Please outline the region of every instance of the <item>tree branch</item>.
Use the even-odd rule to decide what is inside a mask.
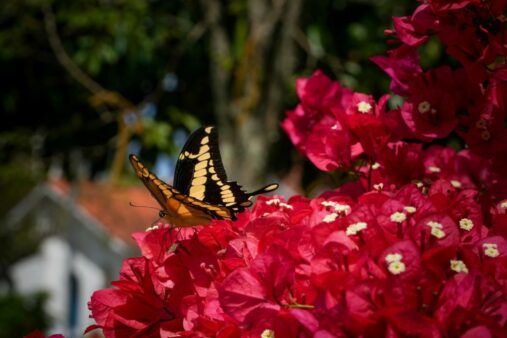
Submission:
[[[97,94],[106,90],[80,69],[67,54],[62,43],[57,31],[54,13],[49,5],[44,5],[42,8],[46,31],[50,45],[56,57],[59,62],[73,78],[93,94]]]
[[[46,31],[50,45],[59,63],[72,77],[92,94],[91,103],[94,106],[108,105],[118,109],[117,118],[118,131],[116,137],[116,152],[113,159],[111,168],[110,183],[114,184],[119,181],[123,171],[127,150],[128,143],[134,129],[139,133],[142,128],[139,119],[139,109],[134,104],[117,92],[108,90],[103,87],[95,81],[77,66],[67,53],[58,34],[55,16],[49,5],[44,5],[42,8]],[[126,125],[124,117],[128,112],[134,112],[138,117],[137,122],[131,127]]]

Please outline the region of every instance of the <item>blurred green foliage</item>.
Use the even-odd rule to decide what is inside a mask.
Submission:
[[[49,327],[50,321],[44,311],[44,305],[48,297],[46,293],[36,293],[29,295],[23,296],[13,293],[0,294],[0,337],[21,337],[31,332],[36,329],[43,331]]]
[[[77,147],[92,164],[92,174],[98,173],[108,167],[117,126],[113,113],[89,104],[89,93],[67,73],[57,60],[49,44],[42,8],[49,4],[55,13],[58,32],[66,52],[76,64],[106,89],[117,91],[134,103],[154,103],[157,116],[145,120],[148,131],[142,142],[149,148],[173,151],[171,134],[178,127],[195,128],[196,122],[213,123],[208,58],[213,57],[208,50],[203,9],[199,1],[75,0],[22,0],[1,2],[0,7],[0,108],[2,112],[1,139],[7,130],[11,133],[38,132],[45,137],[41,157],[45,169],[53,156],[61,156],[69,169],[69,153]],[[324,0],[316,2],[305,1],[300,21],[300,35],[294,38],[298,45],[297,70],[293,77],[310,74],[315,68],[321,68],[344,84],[358,90],[379,95],[387,90],[388,79],[367,58],[386,51],[383,30],[390,26],[390,17],[407,13],[417,3],[398,0]],[[231,65],[237,62],[244,49],[248,30],[247,21],[246,0],[227,1],[224,25],[233,42],[233,59],[220,61]],[[26,149],[26,138],[19,140],[13,138],[7,143],[0,143],[2,163],[7,163],[22,154],[26,154],[25,165],[32,159],[30,149]],[[293,83],[288,83],[284,100],[288,108],[297,103]],[[177,84],[173,90],[164,90],[164,78],[169,74],[176,76]],[[204,27],[202,35],[198,35],[200,25]]]

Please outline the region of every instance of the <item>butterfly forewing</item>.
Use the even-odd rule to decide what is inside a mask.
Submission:
[[[198,129],[191,135],[183,148],[176,165],[174,183],[175,188],[196,199],[215,205],[220,205],[225,206],[236,212],[242,211],[253,203],[249,200],[251,196],[276,189],[277,185],[270,185],[252,193],[245,192],[237,182],[227,180],[227,176],[223,165],[219,148],[218,137],[216,128],[209,126]]]
[[[233,212],[224,206],[214,205],[196,199],[190,196],[183,194],[173,187],[159,179],[156,175],[152,173],[139,161],[135,155],[130,155],[129,159],[138,176],[161,206],[166,219],[174,226],[188,226],[209,223],[213,218],[218,219],[235,219]]]
[[[172,192],[169,189],[165,194],[163,188],[168,186],[165,182],[161,181],[158,177],[149,171],[139,160],[135,155],[130,155],[129,158],[130,162],[136,173],[136,174],[147,188],[154,198],[155,198],[162,208],[166,207],[167,200],[171,197]]]

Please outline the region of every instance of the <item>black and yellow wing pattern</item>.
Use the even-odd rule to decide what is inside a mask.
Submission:
[[[278,188],[278,184],[271,184],[253,192],[249,193],[241,189],[240,185],[233,181],[228,181],[219,150],[218,145],[218,137],[215,127],[209,126],[198,129],[189,137],[180,154],[176,165],[173,186],[164,182],[146,168],[135,155],[130,155],[130,161],[138,176],[162,208],[161,215],[174,226],[179,227],[208,224],[212,219],[236,219],[235,213],[240,212],[252,204],[250,198],[255,195],[272,191]]]
[[[174,183],[175,188],[187,195],[214,205],[222,205],[227,207],[235,212],[241,212],[247,207],[251,206],[250,198],[255,195],[272,191],[278,188],[278,184],[271,184],[250,193],[242,190],[240,185],[234,181],[228,181],[219,150],[217,130],[213,125],[196,130],[188,139],[178,159],[175,170]]]

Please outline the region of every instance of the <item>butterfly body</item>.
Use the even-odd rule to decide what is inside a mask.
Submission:
[[[134,154],[129,156],[130,161],[137,175],[141,180],[162,208],[160,213],[172,226],[181,227],[209,224],[212,219],[236,219],[235,213],[240,212],[252,204],[250,198],[254,195],[275,190],[279,184],[271,184],[251,193],[244,192],[235,181],[228,181],[222,162],[218,146],[218,136],[215,128],[210,126],[198,129],[189,137],[180,154],[176,165],[173,186],[164,182],[146,168]]]

